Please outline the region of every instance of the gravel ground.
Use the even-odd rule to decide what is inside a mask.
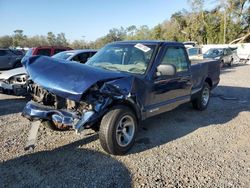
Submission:
[[[30,126],[28,121],[19,114],[27,100],[19,97],[0,95],[0,187],[91,187],[250,187],[250,83],[249,79],[250,65],[246,65],[223,70],[220,84],[214,91],[208,109],[202,112],[196,112],[188,103],[172,111],[150,119],[144,122],[134,147],[127,156],[110,156],[103,151],[98,140],[98,135],[91,130],[87,130],[77,136],[73,131],[57,132],[40,126],[37,147],[32,151],[27,152],[23,150]]]

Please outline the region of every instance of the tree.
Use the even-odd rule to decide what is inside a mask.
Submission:
[[[107,42],[111,42],[124,40],[126,36],[126,32],[124,28],[122,27],[119,29],[114,28],[110,30],[109,31],[109,32],[106,36],[106,38]]]
[[[64,33],[61,33],[57,34],[56,40],[56,44],[60,46],[68,46],[68,43]]]
[[[42,46],[46,46],[50,44],[48,42],[46,36],[38,35],[30,37],[27,39],[27,47],[33,47]]]
[[[12,46],[13,42],[12,37],[11,37],[7,35],[0,37],[0,48],[8,48]]]
[[[227,0],[225,3],[225,7],[227,15],[228,20],[227,23],[227,28],[226,28],[229,35],[227,35],[227,39],[226,37],[227,42],[231,41],[239,37],[241,37],[247,34],[250,30],[250,1],[248,0]]]
[[[126,32],[127,37],[126,37],[129,41],[130,37],[132,40],[135,35],[137,31],[137,27],[134,25],[127,27]]]
[[[162,26],[159,24],[153,28],[152,33],[152,38],[156,40],[162,40],[163,39],[163,35]]]
[[[25,46],[24,43],[25,45],[25,40],[27,40],[27,36],[23,34],[23,30],[16,30],[14,31],[13,40],[13,46],[15,47],[19,46],[23,47]]]
[[[57,40],[55,34],[53,32],[49,32],[47,33],[47,37],[48,43],[52,46],[53,46],[57,44]]]
[[[143,25],[138,28],[137,29],[137,30],[133,38],[135,39],[133,40],[147,40],[152,38],[152,36],[151,31],[147,25]]]
[[[193,12],[202,12],[204,8],[204,2],[206,1],[202,0],[188,0],[188,2],[190,5]]]
[[[84,40],[74,40],[70,45],[71,48],[76,49],[84,49],[91,48],[90,45],[90,43],[89,43]]]

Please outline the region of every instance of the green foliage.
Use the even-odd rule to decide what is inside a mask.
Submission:
[[[3,48],[10,48],[8,47],[12,46],[13,40],[11,39],[13,38],[7,35],[0,37],[0,47]]]
[[[25,42],[27,38],[27,36],[23,34],[23,30],[16,30],[14,31],[13,40],[13,45],[14,47],[21,46],[25,45]]]
[[[48,32],[47,35],[47,39],[48,43],[52,46],[55,46],[57,44],[57,40],[55,34],[52,32]]]
[[[48,42],[46,37],[45,36],[37,35],[35,36],[29,37],[27,40],[27,44],[24,46],[22,47],[32,47],[41,46],[45,46],[49,45],[49,42]]]
[[[58,35],[57,33],[56,41],[56,45],[59,46],[68,46],[68,43],[64,33],[59,33]]]

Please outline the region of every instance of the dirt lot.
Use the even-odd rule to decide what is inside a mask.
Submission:
[[[78,136],[72,132],[55,132],[43,127],[39,131],[38,145],[33,152],[27,152],[23,151],[30,123],[19,114],[27,101],[23,98],[4,95],[0,95],[0,187],[91,187],[212,187],[250,187],[250,76],[250,65],[245,65],[223,70],[219,87],[214,90],[208,110],[202,112],[198,112],[192,109],[191,104],[184,105],[173,111],[145,121],[137,139],[136,144],[127,156],[109,156],[102,149],[99,143],[97,134],[90,130],[85,131]]]

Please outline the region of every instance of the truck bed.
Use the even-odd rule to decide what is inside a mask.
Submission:
[[[211,88],[212,89],[218,85],[220,78],[220,62],[215,60],[209,60],[206,59],[202,60],[197,60],[191,61],[191,69],[193,86],[192,90],[192,94],[193,94],[201,90],[204,82],[206,80],[208,80],[209,83]]]

